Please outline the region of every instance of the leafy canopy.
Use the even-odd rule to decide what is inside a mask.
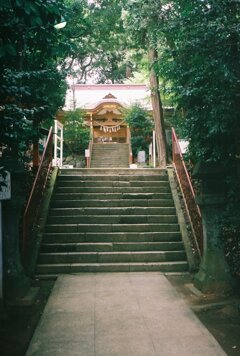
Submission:
[[[0,65],[2,69],[0,75],[0,118],[1,122],[0,143],[5,148],[4,152],[16,159],[24,159],[29,146],[34,140],[38,140],[40,124],[47,120],[52,119],[63,102],[65,93],[65,86],[62,73],[57,69],[58,59],[57,61],[58,33],[54,26],[61,19],[61,13],[65,8],[62,0],[51,0],[47,1],[39,0],[32,1],[20,0],[12,1],[4,0],[0,6],[0,31],[1,35],[0,46]]]

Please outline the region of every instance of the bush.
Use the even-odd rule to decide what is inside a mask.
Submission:
[[[138,152],[142,150],[148,153],[148,148],[151,141],[153,126],[153,122],[148,112],[139,106],[134,104],[130,109],[126,110],[125,119],[128,124],[130,128],[131,134],[131,141],[132,147],[133,157],[137,157]]]
[[[84,150],[88,147],[90,134],[90,129],[85,125],[83,112],[80,108],[73,111],[70,111],[65,115],[63,123],[64,125],[64,148],[65,156],[73,153],[78,154],[84,154]]]

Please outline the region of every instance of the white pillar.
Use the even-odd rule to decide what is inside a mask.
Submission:
[[[63,125],[59,122],[56,120],[54,120],[54,153],[53,166],[57,166],[60,167],[62,166],[63,156]]]
[[[61,134],[60,138],[61,136],[60,145],[60,167],[62,167],[63,163],[63,125],[61,128]]]
[[[153,146],[152,144],[153,150],[153,167],[156,168],[156,134],[154,130],[153,132]]]

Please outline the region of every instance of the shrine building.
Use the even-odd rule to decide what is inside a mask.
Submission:
[[[74,110],[78,108],[82,109],[85,113],[86,124],[91,128],[93,140],[94,143],[129,143],[130,132],[127,124],[124,119],[124,109],[131,107],[133,105],[138,105],[146,110],[150,111],[152,110],[150,94],[149,88],[143,84],[93,84],[89,85],[83,84],[73,84],[67,93],[64,111]]]

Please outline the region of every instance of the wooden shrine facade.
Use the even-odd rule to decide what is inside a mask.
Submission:
[[[104,97],[102,101],[94,108],[86,112],[86,121],[87,125],[91,128],[93,140],[94,143],[106,143],[110,142],[121,143],[128,143],[130,135],[128,126],[124,119],[123,107],[110,92],[108,95]]]
[[[124,109],[128,108],[135,104],[137,104],[143,107],[147,110],[151,111],[150,94],[146,85],[140,84],[132,84],[128,85],[124,84],[92,84],[88,85],[80,84],[72,84],[67,93],[65,105],[63,109],[62,115],[67,111],[79,108],[84,111],[86,123],[91,129],[92,138],[94,143],[106,143],[110,142],[121,143],[130,143],[130,131],[126,122],[124,119]]]

